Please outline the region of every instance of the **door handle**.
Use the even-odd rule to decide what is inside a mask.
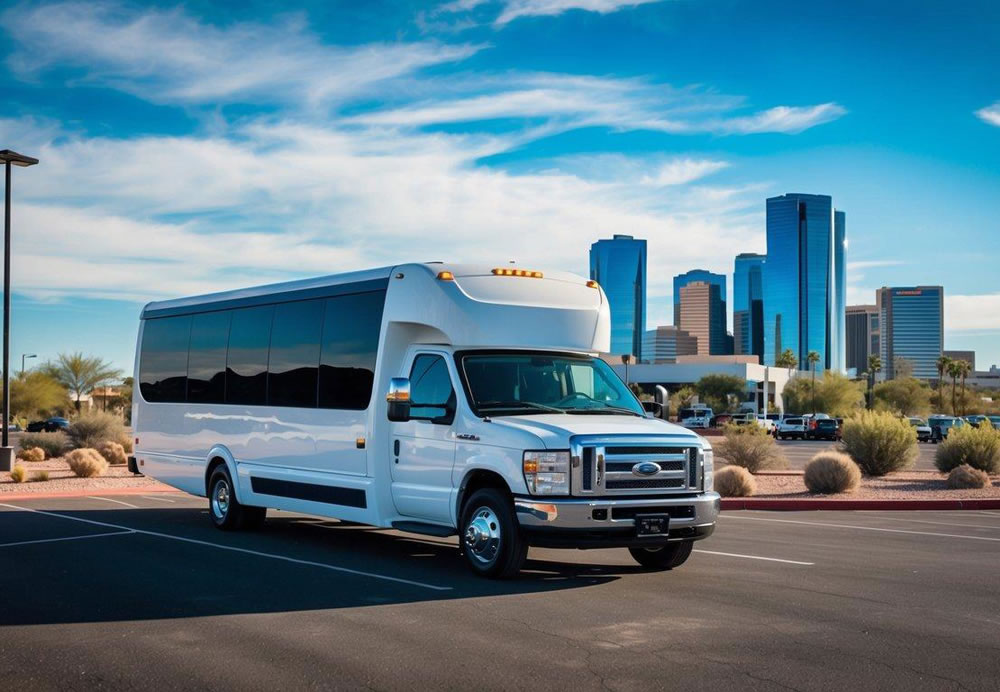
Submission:
[[[476,441],[480,439],[478,435],[466,433],[456,433],[456,438],[461,440]]]

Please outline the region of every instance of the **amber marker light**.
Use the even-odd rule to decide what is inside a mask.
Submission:
[[[597,281],[591,280],[586,281],[586,286],[590,288],[598,289],[599,285]]]
[[[543,273],[539,271],[519,269],[509,268],[496,268],[492,269],[492,274],[499,276],[510,276],[532,278],[544,278]]]
[[[442,271],[437,274],[437,279],[443,281],[454,281],[455,278],[453,273],[450,271]]]

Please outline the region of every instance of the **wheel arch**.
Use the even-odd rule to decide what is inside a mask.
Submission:
[[[456,520],[455,524],[457,527],[461,519],[462,508],[466,499],[479,489],[490,487],[500,490],[513,498],[513,492],[503,475],[494,470],[486,468],[475,468],[466,472],[459,486],[454,509]]]
[[[233,488],[233,492],[236,496],[237,501],[242,501],[240,497],[239,480],[236,467],[236,463],[234,458],[227,448],[221,445],[216,445],[209,451],[204,478],[204,488],[206,498],[210,493],[209,484],[212,473],[221,465],[225,465],[231,477]]]

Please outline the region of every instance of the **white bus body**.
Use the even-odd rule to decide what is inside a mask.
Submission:
[[[720,499],[712,490],[712,452],[706,440],[683,428],[645,415],[639,402],[596,353],[609,350],[610,318],[606,295],[597,285],[572,274],[444,264],[412,264],[148,304],[143,310],[136,353],[133,416],[136,444],[130,467],[187,492],[209,498],[210,516],[221,529],[258,525],[269,507],[427,534],[460,536],[460,546],[474,572],[489,576],[509,576],[518,570],[529,544],[562,547],[628,547],[641,565],[662,569],[678,566],[689,555],[692,542],[713,532]]]

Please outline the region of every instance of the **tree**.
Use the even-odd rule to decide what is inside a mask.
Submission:
[[[816,371],[816,366],[821,358],[817,351],[809,351],[807,358],[812,375],[812,395],[813,393],[812,411],[815,415],[816,411],[815,391]]]
[[[902,356],[896,356],[893,360],[893,376],[896,378],[908,378],[913,376],[914,370],[913,362]]]
[[[938,376],[937,391],[937,405],[939,410],[943,410],[943,382],[945,373],[948,371],[949,366],[952,361],[948,356],[942,355],[936,360],[936,365],[939,377]]]
[[[867,407],[870,411],[874,404],[873,396],[874,382],[878,372],[880,372],[882,368],[881,358],[875,354],[870,354],[868,358],[868,367],[867,371],[868,389],[866,401],[867,401]]]
[[[47,363],[40,368],[41,371],[58,381],[72,393],[75,408],[79,412],[81,397],[92,392],[95,388],[113,380],[121,379],[122,372],[96,356],[85,356],[81,353],[77,352],[72,354],[60,354],[55,363]]]
[[[794,368],[798,367],[798,359],[792,349],[788,348],[783,351],[776,357],[775,364],[776,367],[787,368]]]
[[[847,417],[854,413],[862,406],[864,399],[864,384],[850,380],[841,374],[826,370],[821,380],[816,381],[815,398],[817,410],[836,417]],[[787,383],[782,393],[784,401],[783,409],[786,413],[804,411],[812,399],[812,388],[809,379],[796,377]]]
[[[957,386],[957,379],[961,376],[962,368],[959,361],[952,361],[948,363],[947,373],[952,379],[952,414],[957,416],[957,404],[956,400]]]
[[[905,416],[926,415],[930,408],[930,402],[931,398],[928,386],[922,381],[911,377],[906,378],[898,378],[881,383],[874,390],[874,399],[878,402],[879,408]]]
[[[962,384],[962,415],[967,414],[966,405],[966,379],[971,371],[971,364],[964,360],[958,360],[958,371]]]
[[[742,378],[737,376],[720,374],[702,376],[695,385],[695,389],[700,397],[710,404],[715,412],[730,410],[732,398],[737,398],[746,391],[746,381]]]
[[[691,386],[685,386],[670,395],[669,402],[671,410],[671,415],[678,416],[680,409],[690,405],[697,393]]]
[[[26,417],[38,414],[51,414],[64,411],[70,405],[68,393],[65,387],[57,380],[44,373],[36,371],[27,371],[21,373],[10,381],[10,409],[15,416]]]

